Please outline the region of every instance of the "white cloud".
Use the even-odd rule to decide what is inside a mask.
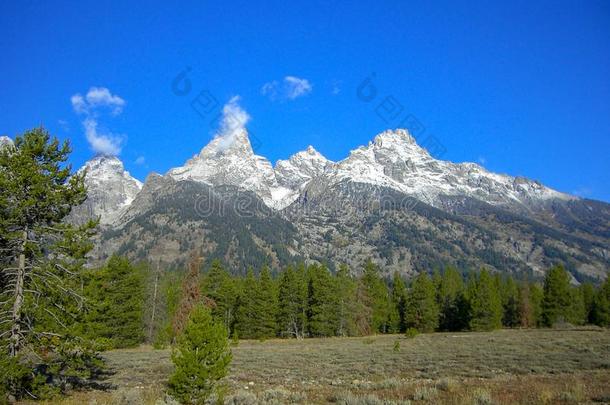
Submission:
[[[147,162],[146,161],[144,156],[140,156],[136,158],[134,162],[138,165],[143,165]]]
[[[215,138],[220,140],[218,144],[219,150],[223,151],[233,144],[237,135],[241,132],[246,131],[246,124],[250,121],[251,117],[239,104],[240,96],[234,96],[223,106],[221,122]]]
[[[111,108],[114,115],[120,114],[125,104],[125,100],[118,96],[111,93],[108,88],[102,87],[91,87],[88,92],[86,96],[86,100],[90,107],[94,107],[103,106]]]
[[[286,76],[281,82],[276,80],[264,84],[261,89],[261,93],[269,98],[273,101],[278,100],[292,100],[305,95],[311,92],[313,87],[307,79],[299,78],[295,76]]]
[[[86,116],[82,122],[86,137],[92,150],[97,154],[110,155],[119,155],[124,137],[107,132],[102,132],[98,127],[98,121],[100,113],[103,109],[110,110],[111,115],[115,116],[121,113],[126,103],[125,100],[117,95],[113,95],[110,90],[104,87],[91,87],[84,97],[78,93],[71,96],[70,100],[75,113]]]
[[[93,118],[86,118],[83,122],[86,138],[89,143],[92,150],[99,154],[114,156],[120,154],[123,137],[108,133],[100,133],[98,130],[98,122]]]
[[[71,97],[71,101],[74,111],[79,114],[82,114],[87,112],[87,104],[84,99],[80,94],[76,94]]]
[[[91,87],[84,97],[78,93],[71,97],[71,101],[74,111],[79,114],[93,114],[98,107],[106,107],[110,109],[113,115],[117,115],[121,113],[126,103],[125,100],[117,95],[113,95],[108,88],[102,87]]]

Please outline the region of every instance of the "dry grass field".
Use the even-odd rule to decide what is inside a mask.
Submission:
[[[424,334],[411,339],[398,335],[388,335],[358,338],[339,338],[294,340],[241,341],[233,350],[234,358],[229,376],[224,381],[224,401],[228,404],[287,404],[291,403],[382,404],[543,404],[610,403],[610,331],[599,329],[569,329],[565,330],[504,330],[487,333],[446,333]],[[112,351],[104,354],[112,371],[107,382],[116,387],[105,391],[78,392],[55,403],[67,404],[158,404],[173,403],[163,392],[165,383],[172,368],[169,351],[142,347],[137,349]]]

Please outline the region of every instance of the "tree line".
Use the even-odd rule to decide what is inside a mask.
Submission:
[[[501,328],[550,327],[560,323],[576,325],[592,324],[610,327],[610,280],[597,287],[591,284],[571,285],[569,273],[559,264],[550,269],[542,282],[516,279],[512,276],[482,270],[463,273],[452,267],[430,274],[422,273],[408,280],[396,272],[391,279],[384,278],[379,267],[369,260],[358,273],[341,264],[335,274],[322,264],[295,264],[274,274],[267,266],[256,273],[251,268],[244,277],[233,275],[216,259],[207,269],[201,269],[198,261],[193,259],[186,273],[147,270],[145,265],[133,266],[124,258],[114,256],[105,267],[92,273],[91,284],[84,289],[91,292],[90,300],[93,304],[89,310],[84,330],[108,347],[125,347],[147,341],[159,347],[170,345],[184,328],[191,310],[199,303],[208,307],[213,318],[224,326],[231,338],[263,339],[276,337],[295,338],[339,336],[358,336],[386,333],[403,333],[411,329],[421,332],[446,331],[488,331]]]

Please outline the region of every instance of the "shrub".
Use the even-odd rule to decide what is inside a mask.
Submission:
[[[175,366],[174,372],[170,378],[169,383],[170,393],[177,399],[186,404],[202,404],[214,391],[217,382],[227,374],[232,355],[230,351],[227,333],[226,329],[222,323],[214,321],[208,309],[199,303],[193,310],[188,319],[187,325],[183,332],[178,338],[178,342],[172,354],[172,360]]]
[[[419,333],[419,331],[415,328],[408,328],[405,333],[405,335],[406,337],[411,339],[416,337]]]

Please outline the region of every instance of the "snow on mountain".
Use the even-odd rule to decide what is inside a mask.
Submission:
[[[557,198],[566,200],[576,198],[548,188],[538,182],[524,178],[492,173],[475,163],[454,163],[435,159],[423,148],[419,146],[415,140],[406,130],[399,129],[385,131],[378,135],[367,145],[353,150],[347,158],[339,162],[330,170],[323,174],[328,185],[346,181],[371,184],[388,187],[416,197],[434,206],[441,195],[474,197],[493,204],[514,203],[529,203],[533,201]]]
[[[0,136],[0,148],[5,146],[6,145],[13,145],[13,143],[12,139],[6,136]]]
[[[313,178],[322,175],[327,168],[334,163],[327,159],[311,146],[308,146],[307,150],[296,153],[287,160],[278,160],[275,167],[275,173],[279,184],[293,190],[297,190]]]
[[[476,198],[494,204],[528,204],[553,198],[567,200],[576,198],[548,188],[538,182],[524,178],[493,173],[474,163],[455,163],[435,159],[404,129],[388,130],[379,134],[366,146],[362,146],[352,151],[347,158],[335,163],[325,158],[311,146],[285,160],[279,160],[274,168],[266,158],[254,154],[245,128],[241,128],[232,135],[232,142],[227,145],[226,138],[217,137],[213,140],[183,166],[169,170],[168,175],[177,180],[189,179],[212,185],[229,185],[238,186],[254,192],[269,206],[280,210],[293,202],[312,179],[317,179],[317,183],[329,187],[346,181],[386,187],[411,195],[432,205],[438,205],[440,196],[464,196]]]
[[[103,223],[109,223],[118,215],[120,211],[131,204],[137,194],[142,188],[142,183],[133,177],[125,170],[122,161],[116,157],[110,156],[97,156],[87,162],[79,171],[87,170],[85,178],[85,185],[87,186],[88,196],[79,214],[89,217],[101,215],[100,221]]]
[[[225,137],[216,137],[195,156],[186,162],[184,166],[172,169],[166,174],[177,180],[191,180],[213,185],[229,185],[238,186],[256,193],[269,207],[281,209],[298,197],[292,190],[279,184],[272,166],[266,158],[254,154],[246,130],[242,128],[234,131],[231,142],[227,143]]]

